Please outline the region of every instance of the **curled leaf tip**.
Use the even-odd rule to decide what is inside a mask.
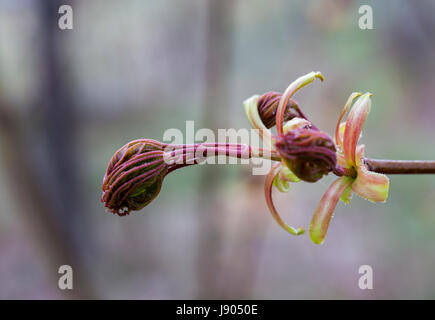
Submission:
[[[273,182],[273,186],[274,186],[280,191],[284,193],[288,192],[290,189],[290,185],[288,182],[288,181],[281,179],[280,174],[277,174],[274,179]]]
[[[296,234],[294,235],[301,235],[305,233],[305,229],[301,227],[302,228],[298,228],[294,230]]]
[[[287,105],[291,97],[299,90],[312,82],[317,78],[323,81],[324,79],[323,75],[319,72],[311,72],[307,74],[300,77],[291,83],[284,92],[280,100],[277,111],[276,116],[276,123],[278,135],[283,133],[283,125],[285,108]]]
[[[325,79],[322,73],[320,72],[314,72],[314,77],[320,79],[321,81],[325,81],[323,80]]]
[[[282,228],[288,232],[293,235],[301,235],[305,232],[304,228],[295,228],[287,224],[281,217],[275,207],[272,198],[272,187],[274,183],[276,177],[279,173],[281,166],[282,165],[278,163],[273,166],[271,170],[267,176],[265,184],[265,196],[267,205],[272,215],[277,222]]]

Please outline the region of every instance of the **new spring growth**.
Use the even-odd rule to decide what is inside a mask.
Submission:
[[[258,98],[258,111],[260,118],[263,123],[265,127],[269,129],[275,126],[276,122],[276,114],[279,102],[282,97],[282,93],[276,92],[269,92],[264,94]],[[285,111],[284,116],[285,121],[288,121],[296,117],[304,118],[305,116],[300,109],[298,104],[294,101],[290,100]]]
[[[127,215],[132,210],[140,210],[156,198],[160,191],[163,180],[169,169],[163,158],[163,150],[165,146],[157,141],[149,139],[142,139],[130,142],[116,152],[109,163],[106,173],[103,180],[103,188],[102,200],[109,212],[120,215]]]
[[[406,174],[435,173],[435,161],[408,161],[367,159],[364,155],[364,145],[358,144],[363,126],[371,107],[371,93],[352,93],[346,102],[338,118],[334,138],[317,128],[307,117],[293,98],[296,92],[311,83],[316,79],[325,80],[320,72],[312,72],[293,81],[282,94],[274,91],[261,95],[255,95],[245,101],[243,105],[247,117],[253,128],[257,128],[265,148],[256,148],[249,145],[235,144],[208,143],[188,145],[170,145],[147,139],[136,140],[127,144],[117,151],[109,163],[103,182],[103,190],[102,201],[107,209],[114,214],[126,215],[135,210],[140,210],[156,198],[161,189],[164,178],[171,172],[177,169],[200,163],[206,158],[221,155],[240,158],[265,158],[275,161],[265,180],[265,195],[266,203],[273,217],[283,229],[294,235],[302,235],[305,230],[301,227],[292,227],[281,218],[274,204],[272,197],[273,186],[282,192],[288,192],[292,183],[303,181],[313,183],[332,172],[337,178],[326,191],[313,215],[309,229],[310,238],[316,244],[323,243],[334,211],[339,200],[349,205],[353,192],[372,202],[385,202],[388,196],[389,180],[385,173],[393,174],[402,173]],[[269,130],[276,125],[276,135]],[[342,121],[347,113],[346,121]]]
[[[268,150],[241,144],[207,143],[187,145],[176,145],[166,144],[150,139],[139,139],[128,143],[115,153],[109,163],[103,181],[102,189],[103,191],[101,200],[109,212],[122,216],[127,215],[132,211],[139,210],[146,206],[157,197],[161,189],[163,181],[167,174],[177,169],[203,162],[206,158],[221,155],[231,157],[248,159],[254,157],[279,159],[278,155],[272,153]]]
[[[324,132],[307,127],[302,127],[291,130],[275,138],[275,147],[282,158],[286,166],[300,179],[309,182],[315,182],[335,169],[336,165],[336,149],[332,138]]]

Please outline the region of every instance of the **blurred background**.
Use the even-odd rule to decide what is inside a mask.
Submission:
[[[168,175],[158,198],[146,208],[123,218],[105,212],[100,200],[102,179],[109,159],[118,148],[137,137],[162,140],[165,129],[178,128],[184,132],[186,120],[195,120],[195,128],[249,128],[241,102],[252,95],[274,90],[282,92],[293,79],[314,70],[322,71],[327,81],[317,82],[298,93],[296,99],[317,126],[332,134],[341,108],[352,91],[374,92],[372,110],[365,126],[363,139],[368,157],[391,159],[434,159],[435,113],[433,98],[435,83],[435,1],[380,1],[200,0],[120,1],[108,0],[68,1],[0,0],[0,298],[47,299],[95,298],[114,299],[251,299],[373,299],[435,298],[435,176],[392,176],[388,203],[375,205],[355,195],[349,207],[340,202],[323,246],[314,245],[307,234],[296,238],[284,232],[269,215],[263,195],[264,176],[252,176],[250,165],[193,166]],[[294,224],[307,226],[321,196],[334,178],[330,175],[316,184],[296,183],[288,194],[273,193],[276,204],[283,217]],[[58,289],[58,268],[65,263],[74,269],[74,291]],[[73,30],[58,29],[58,7],[64,3],[73,7]],[[374,30],[360,30],[358,8],[365,3],[373,7]],[[372,265],[374,290],[359,290],[359,265]]]

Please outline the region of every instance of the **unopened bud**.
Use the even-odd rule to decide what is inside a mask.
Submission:
[[[315,182],[331,171],[336,167],[336,150],[335,145],[331,137],[327,134],[321,131],[305,127],[289,131],[282,135],[276,137],[275,147],[283,159],[284,162],[295,175],[302,180],[309,182]]]
[[[268,129],[273,127],[276,123],[276,114],[279,103],[283,93],[275,92],[268,92],[259,97],[258,104],[258,111],[261,119],[264,124]],[[292,119],[295,117],[301,116],[294,108],[297,104],[292,100],[290,100],[285,111],[284,116],[284,122]]]
[[[164,177],[166,176],[168,169],[168,165],[164,162],[163,151],[165,145],[157,141],[149,139],[142,139],[130,142],[116,152],[109,163],[103,182],[102,188],[103,192],[101,200],[109,211],[120,216],[129,214],[130,210],[140,210],[156,198],[160,191]]]

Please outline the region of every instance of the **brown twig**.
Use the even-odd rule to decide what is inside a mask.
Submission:
[[[370,171],[386,174],[435,174],[435,161],[415,160],[416,161],[406,160],[390,160],[370,159],[366,158],[364,160]]]

